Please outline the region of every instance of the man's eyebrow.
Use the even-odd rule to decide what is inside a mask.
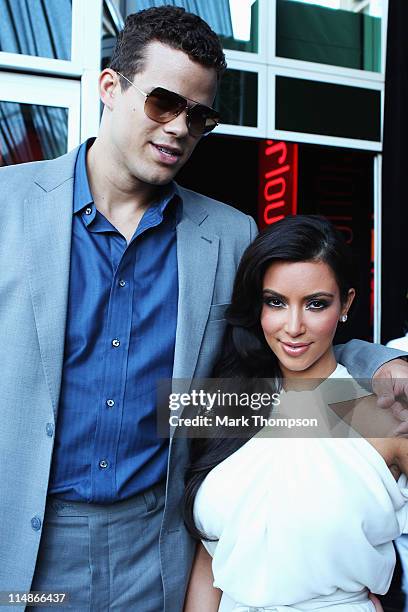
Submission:
[[[306,300],[315,299],[319,297],[324,297],[333,298],[336,296],[332,293],[323,291],[319,291],[305,296],[304,295],[304,300]],[[263,289],[263,295],[272,295],[284,300],[288,299],[282,294],[278,292],[268,288],[264,288],[266,289]]]

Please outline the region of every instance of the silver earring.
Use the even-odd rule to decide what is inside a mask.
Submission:
[[[345,314],[341,316],[340,321],[344,323],[346,322],[348,317],[347,314]]]

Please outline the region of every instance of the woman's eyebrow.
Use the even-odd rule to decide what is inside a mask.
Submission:
[[[282,299],[286,300],[288,298],[282,294],[281,294],[278,292],[268,288],[264,288],[266,289],[263,289],[263,294],[269,294],[279,298]]]
[[[307,300],[319,297],[325,297],[334,298],[335,296],[334,294],[327,292],[323,291],[319,291],[309,295],[305,296],[305,300],[306,298]]]

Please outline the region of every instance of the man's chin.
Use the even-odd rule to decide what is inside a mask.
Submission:
[[[158,178],[151,182],[153,183],[150,184],[157,186],[157,187],[164,186],[168,184],[174,179],[175,175],[175,174],[170,175],[172,176],[162,177]]]
[[[150,174],[143,177],[138,177],[141,181],[152,186],[157,187],[164,186],[170,183],[174,178],[177,172],[170,172],[154,172]]]

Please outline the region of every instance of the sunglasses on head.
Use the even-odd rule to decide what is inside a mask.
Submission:
[[[217,111],[196,101],[184,97],[176,93],[161,87],[156,87],[149,93],[144,92],[125,76],[118,71],[119,75],[145,96],[144,113],[151,119],[159,123],[165,123],[169,122],[186,110],[186,119],[189,132],[192,136],[198,137],[208,133],[216,127],[219,123],[219,115]]]

